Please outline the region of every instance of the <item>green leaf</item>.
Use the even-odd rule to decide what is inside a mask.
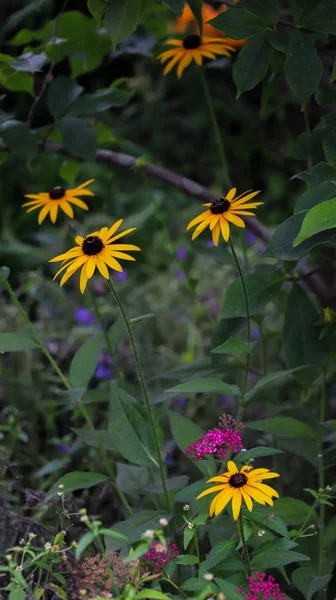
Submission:
[[[57,494],[60,491],[59,486],[64,484],[63,493],[69,492],[81,489],[87,489],[104,482],[108,480],[108,476],[100,473],[75,471],[66,474],[62,477],[55,483],[53,485],[49,491],[46,496],[46,501],[57,495]]]
[[[87,387],[95,371],[105,341],[102,333],[98,333],[86,341],[76,352],[73,358],[70,366],[69,377],[72,387],[77,388]]]
[[[95,538],[96,537],[94,533],[90,531],[88,531],[79,541],[75,551],[75,554],[76,560],[80,560],[81,555],[86,548],[90,545]]]
[[[249,402],[249,401],[265,387],[272,383],[279,381],[282,383],[287,379],[287,377],[293,374],[300,369],[294,368],[296,369],[291,369],[284,371],[280,371],[268,374],[261,378],[251,390],[246,394],[245,399],[245,403]]]
[[[26,92],[33,96],[34,93],[34,79],[32,75],[26,72],[19,71],[15,71],[10,65],[3,65],[0,69],[0,84],[11,91],[16,92]]]
[[[258,447],[249,449],[250,450],[242,451],[234,457],[235,462],[240,461],[246,462],[252,458],[256,458],[275,455],[283,453],[283,451],[275,448],[263,446]]]
[[[211,353],[225,354],[237,356],[245,355],[251,353],[256,343],[257,342],[245,342],[238,338],[234,337],[230,337],[227,341],[212,350],[211,349]]]
[[[270,433],[275,436],[296,437],[307,437],[315,439],[316,435],[315,431],[311,426],[304,422],[292,417],[277,416],[272,418],[256,421],[247,422],[246,425],[247,428],[268,433]]]
[[[230,384],[225,383],[220,380],[216,378],[204,378],[202,379],[189,381],[178,385],[168,389],[167,392],[173,392],[177,394],[182,393],[217,393],[231,395],[239,395],[239,390],[238,386]]]
[[[183,536],[183,547],[185,551],[186,551],[188,547],[196,532],[196,528],[194,527],[190,529],[187,525],[184,529]]]
[[[109,450],[114,452],[118,452],[118,446],[113,439],[112,433],[107,430],[96,430],[96,434],[98,438],[100,443],[104,449]],[[90,446],[97,447],[97,442],[95,437],[89,429],[84,429],[72,428],[72,429],[79,439],[79,441]]]
[[[294,562],[311,560],[309,557],[300,553],[298,553],[286,548],[298,545],[288,539],[277,539],[266,543],[259,547],[253,552],[251,560],[251,566],[252,570],[256,570],[272,568],[278,568]]]
[[[194,16],[199,28],[200,35],[202,35],[203,29],[202,8],[203,4],[203,0],[187,0],[187,2]]]
[[[68,77],[57,77],[48,89],[47,100],[48,108],[54,119],[58,119],[64,116],[71,105],[81,94],[84,88]]]
[[[330,520],[326,528],[325,537],[325,547],[327,548],[335,543],[336,537],[336,516],[333,516]]]
[[[336,236],[336,231],[322,232],[313,236],[301,243],[293,247],[293,243],[297,236],[301,228],[304,219],[309,210],[298,212],[282,223],[275,229],[273,233],[267,249],[263,256],[278,258],[282,260],[291,261],[298,260],[307,255],[315,246],[329,242]],[[333,192],[336,193],[336,188]]]
[[[216,544],[207,555],[206,559],[202,564],[202,569],[207,571],[218,565],[224,561],[235,551],[237,544],[235,541],[225,540]]]
[[[94,127],[93,127],[87,122],[82,119],[73,117],[66,117],[57,122],[57,127],[62,135],[64,147],[73,155],[86,161],[90,161],[95,159],[96,151],[96,132]]]
[[[312,0],[306,0],[306,2],[299,2],[299,11],[296,6],[296,12],[297,22],[300,26],[310,30],[325,33],[336,34],[336,6],[334,0],[326,0],[317,3]],[[294,4],[298,5],[298,0],[295,0]]]
[[[276,501],[276,514],[289,526],[300,526],[306,521],[311,510],[311,506],[301,500],[283,496]],[[307,524],[309,524],[316,519],[316,514],[313,510],[311,514],[310,520],[307,520]]]
[[[47,60],[47,55],[43,52],[39,54],[35,54],[32,52],[26,52],[11,62],[11,66],[14,70],[19,71],[23,71],[31,73],[40,72]]]
[[[106,0],[89,0],[87,1],[88,9],[92,15],[98,22],[99,23],[105,12],[106,6]]]
[[[142,590],[135,595],[135,600],[140,600],[150,598],[148,599],[163,600],[171,600],[170,597],[163,593],[158,590],[152,589],[147,589],[149,588]]]
[[[7,333],[0,333],[0,352],[11,352],[24,351],[34,349],[38,347],[38,345],[34,339],[30,334],[26,333],[9,332]]]
[[[283,351],[287,366],[291,369],[305,365],[311,365],[311,369],[305,369],[297,371],[295,375],[298,380],[303,387],[307,388],[318,375],[324,364],[325,360],[325,340],[320,339],[320,327],[316,325],[319,315],[318,311],[309,297],[300,285],[294,284],[288,298],[287,308],[285,315],[284,332]]]
[[[69,115],[84,116],[97,114],[98,113],[107,111],[110,107],[119,107],[127,104],[132,97],[134,92],[121,90],[114,87],[102,89],[93,94],[86,94],[81,96],[73,103],[68,112]]]
[[[178,447],[184,452],[188,446],[204,435],[204,433],[198,424],[192,421],[186,417],[174,411],[169,411],[168,413],[170,421],[172,436]],[[214,461],[210,459],[207,460],[197,461],[196,460],[195,465],[205,476],[213,476],[216,471],[216,466]]]
[[[267,3],[263,0],[241,0],[240,5],[244,8],[253,13],[257,15],[264,21],[271,25],[276,25],[278,21],[280,8],[279,0],[267,0]]]
[[[332,575],[324,575],[322,576],[315,576],[311,582],[308,590],[306,598],[307,600],[311,600],[315,593],[320,590],[327,590],[328,585],[332,578]]]
[[[25,159],[32,159],[37,153],[37,141],[35,136],[29,129],[27,124],[25,123],[14,120],[7,120],[0,125],[0,133],[5,143],[12,152]]]
[[[305,105],[310,97],[317,90],[323,71],[323,66],[315,47],[313,40],[309,35],[298,30],[294,30],[291,34],[288,47],[287,56],[285,64],[285,74],[290,87],[302,105]],[[302,65],[306,66],[303,70]]]
[[[197,556],[191,555],[180,555],[175,558],[176,564],[183,565],[189,565],[198,564],[199,560],[198,560]]]
[[[323,147],[326,158],[328,162],[331,166],[335,168],[336,166],[336,131],[334,130],[333,130],[326,136],[323,142]]]
[[[277,499],[274,507],[267,507],[267,508],[257,504],[254,504],[252,513],[248,516],[252,521],[258,525],[258,528],[264,528],[273,531],[278,534],[285,538],[289,538],[289,533],[285,523],[275,513],[278,501]]]
[[[70,159],[63,162],[59,173],[61,178],[65,180],[68,184],[73,185],[75,181],[79,171],[79,164],[77,161],[73,160]]]
[[[116,446],[120,454],[126,458],[129,462],[142,466],[158,466],[154,453],[154,445],[150,428],[146,418],[142,415],[141,410],[137,401],[115,385],[111,383],[110,390],[110,412],[111,416],[109,424],[109,430],[111,434],[113,442]]]
[[[333,183],[328,181],[324,183],[312,184],[297,200],[294,211],[296,213],[304,210],[308,210],[312,208],[316,205],[329,199],[336,196],[336,185]],[[335,173],[336,176],[336,170]]]
[[[106,7],[104,24],[111,37],[114,49],[116,48],[117,44],[129,36],[136,28],[140,20],[142,9],[142,0],[112,0],[107,3]]]
[[[224,594],[224,597],[228,599],[229,600],[242,600],[242,595],[241,593],[237,591],[237,584],[231,582],[231,581],[220,579],[222,578],[215,577],[214,582],[215,580],[215,582],[219,588],[220,592]]]
[[[272,49],[268,42],[267,33],[261,33],[252,38],[240,51],[233,67],[233,78],[237,88],[237,97],[239,97],[242,93],[252,89],[262,81],[269,67]]]
[[[144,510],[137,513],[131,517],[119,523],[111,529],[111,531],[123,534],[128,540],[128,544],[130,544],[141,539],[142,534],[148,529],[160,529],[159,519],[164,516],[166,516],[165,512],[152,510]],[[114,538],[110,536],[105,537],[105,544],[107,551],[115,550],[125,545],[126,544],[116,538]]]
[[[271,300],[276,298],[283,283],[283,275],[275,273],[267,275],[248,275],[244,278],[248,296],[250,311],[251,315],[261,312]],[[246,312],[245,301],[240,279],[236,279],[228,288],[224,297],[221,315],[222,318],[233,318],[246,316]]]
[[[217,29],[223,33],[228,37],[235,39],[251,38],[268,29],[267,23],[262,19],[250,11],[234,8],[230,8],[227,10],[208,22],[216,29]]]
[[[185,2],[185,0],[163,0],[163,3],[167,5],[178,17],[181,17],[183,13]]]
[[[317,185],[325,183],[327,181],[336,182],[336,169],[332,168],[327,162],[321,162],[313,167],[297,174],[292,177],[292,179],[298,178],[304,181],[309,184],[313,185]]]
[[[50,589],[56,596],[58,598],[61,600],[68,600],[68,596],[65,590],[64,590],[59,586],[52,582],[48,584],[48,586]],[[44,591],[42,588],[42,593],[44,596]]]

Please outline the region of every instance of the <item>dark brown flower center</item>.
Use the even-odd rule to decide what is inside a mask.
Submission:
[[[66,190],[62,187],[56,186],[58,187],[54,187],[49,193],[50,199],[54,200],[58,200],[63,198],[65,196]]]
[[[237,473],[237,474],[232,475],[229,480],[229,484],[233,487],[235,488],[239,488],[243,486],[247,483],[247,477],[245,474],[241,473]]]
[[[201,45],[202,41],[200,36],[195,34],[192,34],[188,36],[183,40],[183,47],[186,49],[193,49],[197,48]]]
[[[218,215],[228,211],[231,205],[230,201],[224,198],[218,198],[214,200],[213,200],[210,207],[210,211],[214,214]]]
[[[91,256],[99,254],[103,249],[104,245],[100,237],[96,236],[88,236],[84,241],[82,245],[82,249],[84,254]]]

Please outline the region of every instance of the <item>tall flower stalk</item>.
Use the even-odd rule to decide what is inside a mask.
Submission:
[[[156,458],[159,468],[163,492],[165,500],[166,509],[170,510],[170,501],[167,487],[165,471],[161,454],[159,441],[157,434],[153,412],[150,402],[141,362],[134,335],[119,295],[110,279],[107,282],[109,289],[116,303],[119,310],[129,337],[138,373],[138,377],[146,407],[150,426],[152,431],[156,454]]]
[[[97,445],[98,450],[105,468],[110,480],[111,484],[123,505],[130,514],[134,514],[126,498],[116,482],[115,476],[105,449],[102,445],[93,423],[85,407],[80,398],[76,397],[76,403]],[[46,347],[30,320],[28,316],[14,292],[8,281],[6,281],[5,285],[11,299],[18,310],[21,316],[32,335],[37,345],[49,362],[68,391],[72,391],[73,389],[70,383]]]

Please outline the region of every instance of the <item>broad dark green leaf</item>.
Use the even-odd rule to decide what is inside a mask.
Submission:
[[[142,12],[142,0],[114,0],[108,2],[106,6],[105,17],[104,23],[107,30],[111,37],[112,42],[115,50],[116,45],[130,35],[136,28],[140,20]]]
[[[244,8],[253,13],[257,15],[264,21],[271,25],[275,25],[278,21],[280,8],[279,0],[267,0],[267,3],[263,0],[241,0],[240,5]]]
[[[225,540],[215,545],[207,555],[205,560],[202,564],[202,569],[205,569],[205,571],[211,571],[212,568],[215,567],[224,561],[235,551],[237,544],[235,541],[229,540]]]
[[[315,510],[311,511],[311,505],[306,503],[301,500],[289,497],[283,496],[276,501],[276,514],[289,526],[300,526],[307,520],[308,526],[311,522],[315,521],[317,516]],[[311,513],[310,518],[308,519],[310,511]]]
[[[297,25],[302,26],[304,17],[307,11],[309,12],[314,8],[316,8],[316,0],[290,0],[290,5],[295,22]]]
[[[148,422],[141,412],[139,405],[137,401],[115,385],[111,383],[110,402],[110,410],[109,431],[112,437],[113,442],[118,449],[119,453],[130,462],[137,465],[153,467],[157,465],[152,437]]]
[[[220,579],[222,578],[215,577],[215,580],[214,580],[218,587],[221,593],[223,593],[225,598],[229,600],[242,600],[242,596],[238,590],[237,589],[237,585],[228,580]]]
[[[220,354],[225,354],[237,356],[245,355],[250,353],[253,349],[256,343],[257,342],[251,342],[249,343],[241,340],[240,338],[230,337],[227,341],[212,350],[211,349],[211,353]]]
[[[336,231],[323,232],[315,235],[294,247],[293,246],[294,241],[297,237],[302,225],[304,219],[309,210],[298,212],[278,226],[273,233],[267,249],[263,255],[288,261],[294,261],[306,256],[316,245],[323,244],[330,242],[336,235]],[[336,192],[335,186],[334,195]]]
[[[83,535],[79,541],[75,551],[76,560],[79,560],[83,551],[90,545],[95,538],[95,533],[88,531],[87,533]]]
[[[334,168],[336,168],[336,131],[334,130],[333,130],[326,136],[323,142],[323,147],[326,158],[329,164]]]
[[[33,158],[37,153],[37,141],[35,136],[29,129],[27,123],[20,122],[16,120],[7,120],[0,125],[0,133],[5,143],[12,152],[21,157],[27,160]]]
[[[320,128],[310,132],[304,132],[300,135],[290,140],[286,153],[286,157],[296,158],[302,160],[306,160],[310,159],[316,161],[323,159],[323,152],[322,143],[328,131],[324,128]]]
[[[258,313],[263,310],[272,299],[276,299],[283,282],[282,274],[256,275],[247,275],[245,278],[245,283],[248,295],[250,311],[252,315]],[[245,300],[240,279],[236,279],[228,288],[224,297],[221,315],[222,318],[233,318],[246,316]]]
[[[286,525],[284,522],[276,513],[275,507],[277,507],[278,500],[277,498],[276,503],[273,507],[267,507],[267,508],[255,503],[253,507],[253,511],[250,513],[249,518],[261,528],[269,529],[280,535],[284,538],[290,538],[289,533]]]
[[[313,167],[302,172],[298,173],[291,178],[293,179],[297,178],[304,181],[309,184],[313,185],[317,185],[325,183],[327,181],[336,182],[336,169],[332,168],[327,162],[321,162]]]
[[[82,119],[74,117],[66,117],[57,122],[57,127],[62,135],[64,147],[73,155],[86,161],[90,161],[95,159],[96,151],[96,130],[87,122]]]
[[[24,351],[34,349],[38,347],[37,343],[31,335],[27,333],[13,332],[9,332],[7,333],[0,333],[0,352],[9,352]]]
[[[304,437],[315,438],[316,434],[314,430],[310,425],[292,417],[277,416],[275,417],[258,421],[251,421],[246,423],[247,428],[272,434],[276,436],[297,437]]]
[[[196,564],[199,562],[197,556],[191,555],[180,555],[175,558],[176,564],[183,565],[191,565]]]
[[[301,211],[308,210],[314,207],[314,206],[331,198],[336,197],[336,185],[331,182],[327,182],[323,183],[315,184],[310,185],[308,189],[298,198],[294,209],[294,213],[297,213]]]
[[[246,462],[252,458],[256,458],[275,455],[284,453],[283,451],[275,448],[263,446],[258,447],[249,449],[249,450],[242,451],[234,457],[235,462],[240,461]]]
[[[113,532],[121,533],[128,538],[128,544],[130,544],[141,539],[142,534],[148,529],[160,529],[159,518],[166,516],[165,512],[153,510],[144,510],[137,513],[124,521],[119,523],[110,530]],[[109,535],[105,539],[106,550],[111,551],[126,545],[122,541]]]
[[[167,5],[178,17],[182,16],[184,8],[185,2],[185,0],[163,0],[163,3]]]
[[[22,71],[15,71],[11,65],[5,64],[0,67],[0,84],[11,91],[16,92],[26,92],[33,96],[34,93],[34,80],[33,76],[29,73]]]
[[[100,473],[74,471],[66,474],[62,477],[55,483],[53,485],[49,491],[46,496],[46,501],[57,495],[59,491],[59,486],[62,485],[64,486],[63,491],[64,493],[74,491],[80,489],[87,489],[104,482],[108,480],[108,476]]]
[[[168,389],[167,392],[182,393],[217,393],[231,395],[239,395],[239,390],[238,386],[226,383],[216,378],[203,378],[203,379],[188,381],[190,382],[183,383]]]
[[[269,66],[272,50],[267,37],[267,33],[265,32],[254,36],[240,51],[233,67],[233,76],[237,89],[237,98],[244,92],[253,89],[265,76]]]
[[[332,578],[332,575],[323,575],[321,576],[315,576],[309,586],[309,587],[306,598],[307,600],[311,600],[317,591],[322,590],[327,590],[328,585]]]
[[[169,411],[169,415],[171,428],[172,436],[178,447],[184,452],[188,446],[204,435],[204,433],[198,424],[192,421],[179,413],[173,411]],[[210,459],[206,460],[196,461],[195,466],[199,468],[202,473],[207,476],[213,476],[216,471],[216,466],[214,461]]]
[[[92,15],[98,22],[99,23],[105,12],[106,6],[106,0],[87,0],[88,9]]]
[[[135,596],[135,600],[151,599],[156,600],[171,600],[170,596],[168,596],[160,591],[155,589],[148,589],[148,588],[138,592]]]
[[[309,35],[298,30],[294,30],[291,34],[288,47],[285,65],[285,74],[288,82],[294,94],[304,106],[312,94],[316,91],[323,72],[323,66],[312,39]],[[306,68],[301,68],[303,64]]]
[[[274,384],[275,382],[284,383],[289,376],[300,370],[295,368],[285,371],[280,371],[268,374],[259,379],[255,386],[245,395],[245,402],[249,402],[253,397],[270,384]]]
[[[336,226],[336,198],[332,198],[315,206],[305,214],[301,227],[298,234],[293,243],[294,248],[309,238],[329,229],[334,229]]]
[[[84,88],[68,77],[57,77],[48,89],[47,100],[47,104],[50,112],[55,119],[58,119],[64,116],[71,105],[81,94]]]
[[[310,30],[325,33],[336,34],[336,5],[334,0],[323,0],[323,2],[314,2],[314,0],[307,0],[303,3],[298,0],[294,0],[296,10],[298,19],[297,21],[300,26]]]
[[[200,34],[202,34],[203,29],[202,8],[203,4],[203,0],[187,0],[189,6],[194,16],[199,28]]]
[[[68,114],[78,116],[93,115],[107,110],[112,107],[119,107],[127,104],[133,95],[133,91],[126,91],[115,88],[109,88],[105,89],[102,89],[93,94],[89,94],[83,95],[76,100],[69,109]]]
[[[235,39],[239,39],[250,38],[268,29],[268,27],[266,22],[252,12],[245,10],[232,8],[220,14],[216,18],[209,21],[213,27],[224,33],[228,37]]]
[[[118,452],[118,447],[117,443],[113,440],[113,435],[110,431],[106,430],[101,430],[97,429],[96,433],[100,443],[103,448],[114,452]],[[75,428],[71,428],[77,436],[79,441],[90,446],[97,447],[97,442],[95,437],[90,430],[85,428],[81,429]]]
[[[308,556],[291,550],[286,548],[286,543],[290,548],[297,545],[290,540],[286,539],[279,539],[269,542],[268,542],[257,548],[257,550],[253,552],[251,560],[251,568],[254,570],[273,568],[278,568],[294,562],[305,561],[311,560]]]
[[[285,317],[283,351],[287,366],[292,369],[296,367],[307,365],[311,365],[310,369],[299,370],[294,374],[298,380],[305,388],[309,386],[319,373],[319,370],[323,368],[325,357],[325,341],[320,339],[320,328],[316,325],[319,315],[317,309],[301,286],[295,283],[289,295]]]

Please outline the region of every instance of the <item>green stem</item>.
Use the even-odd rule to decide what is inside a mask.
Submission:
[[[238,521],[238,529],[241,541],[243,548],[244,560],[246,569],[246,573],[247,577],[251,576],[251,567],[249,553],[244,533],[243,522],[242,511],[240,511]]]
[[[211,95],[209,89],[205,75],[203,69],[200,69],[201,77],[203,88],[209,111],[211,120],[213,127],[214,133],[223,167],[223,174],[224,184],[230,189],[232,186],[232,184],[229,172],[228,165],[226,157],[222,138]]]
[[[29,329],[37,345],[45,356],[61,380],[67,390],[71,391],[72,387],[67,379],[55,361],[38,335],[35,328],[32,324],[29,318],[7,280],[5,285],[12,301],[17,308],[25,323]],[[91,419],[84,405],[80,399],[75,399],[81,413],[85,420],[95,440],[104,465],[110,479],[110,481],[120,500],[130,514],[134,514],[125,496],[116,483],[114,474],[111,468],[107,454],[101,443]]]
[[[170,501],[166,481],[165,472],[160,450],[160,447],[157,435],[154,418],[145,381],[142,367],[133,332],[122,303],[118,294],[111,280],[108,280],[107,283],[113,297],[118,307],[131,343],[133,353],[136,364],[140,385],[146,406],[150,425],[152,431],[158,465],[159,467],[163,491],[167,510],[170,511]]]
[[[249,344],[251,340],[250,313],[249,304],[247,290],[242,270],[233,244],[231,238],[229,238],[229,243],[233,258],[238,271],[241,282],[245,302],[246,314],[246,322],[247,334],[246,339]],[[244,409],[244,403],[246,390],[249,370],[251,352],[246,355],[245,371],[244,372],[243,383],[241,391],[239,404],[237,418],[238,421],[242,420]]]
[[[294,542],[297,538],[299,538],[302,532],[304,531],[306,523],[307,523],[315,508],[317,503],[317,501],[315,501],[310,508],[310,509],[302,525],[296,535],[292,538]]]
[[[320,409],[318,433],[318,437],[317,441],[318,445],[318,481],[319,489],[325,489],[325,481],[323,445],[324,426],[326,407],[326,393],[327,371],[327,365],[323,371],[322,382],[322,386],[320,402]],[[324,548],[325,544],[325,505],[320,502],[319,515],[320,516],[319,523],[319,575],[323,576],[324,572],[325,550]],[[323,589],[318,593],[321,600],[325,597],[325,592]]]

